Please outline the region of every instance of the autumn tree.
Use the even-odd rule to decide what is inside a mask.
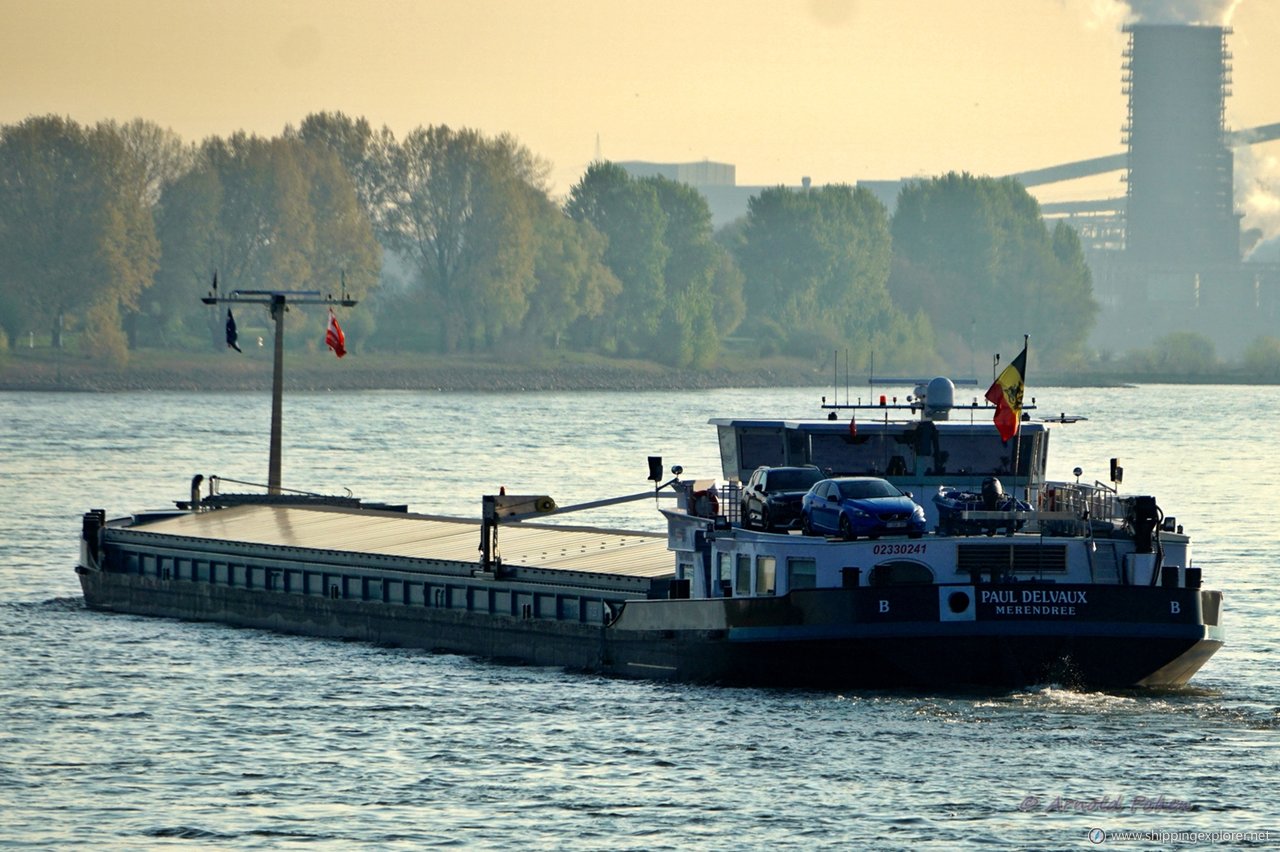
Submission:
[[[142,305],[147,324],[161,345],[178,345],[191,334],[204,341],[217,332],[209,327],[210,313],[196,301],[210,286],[223,254],[223,238],[220,223],[223,189],[218,173],[200,156],[197,166],[166,187],[156,213],[157,231],[162,248],[155,286],[148,293]]]
[[[196,146],[186,143],[173,131],[146,120],[140,118],[124,123],[111,120],[98,123],[98,130],[118,138],[136,167],[131,173],[136,183],[132,189],[155,220],[159,210],[159,201],[166,188],[180,178],[194,166],[197,154]],[[143,295],[137,307],[122,307],[122,323],[130,348],[136,348],[143,334],[149,333],[161,343],[167,340],[166,331],[171,314],[164,309],[162,293],[150,287]]]
[[[1246,348],[1242,356],[1242,364],[1250,375],[1261,379],[1274,382],[1280,379],[1280,339],[1266,334],[1253,339]]]
[[[725,300],[730,313],[722,318],[727,322],[740,298],[734,291],[741,286],[741,279],[733,274],[724,249],[714,241],[710,210],[705,198],[693,187],[660,177],[652,177],[641,181],[652,186],[665,219],[665,228],[662,237],[667,254],[663,269],[665,299],[659,320],[658,341],[650,354],[675,366],[709,367],[718,353],[721,333],[717,325],[718,301]]]
[[[197,146],[184,142],[176,132],[144,119],[137,118],[127,122],[105,121],[98,124],[98,129],[117,137],[137,167],[136,177],[141,180],[137,187],[142,203],[149,209],[154,209],[158,204],[164,189],[191,169],[195,164],[198,153]]]
[[[892,223],[894,266],[889,285],[895,301],[907,310],[923,310],[954,353],[984,351],[1028,332],[1049,359],[1078,356],[1097,312],[1090,275],[1076,233],[1061,223],[1051,232],[1043,221],[1037,201],[1016,181],[954,174],[910,183],[901,191]]]
[[[525,317],[524,330],[529,338],[545,342],[553,348],[559,348],[570,330],[576,323],[597,321],[621,292],[621,284],[604,263],[606,240],[590,224],[569,218],[543,194],[533,204],[537,248],[534,271],[535,284],[529,296],[529,310]]]
[[[109,127],[87,128],[57,116],[35,117],[0,129],[0,257],[6,258],[0,273],[0,318],[10,340],[39,326],[49,328],[55,345],[59,345],[66,317],[92,318],[85,337],[90,353],[122,363],[127,354],[120,324],[119,306],[135,307],[140,293],[151,284],[158,248],[151,214],[139,189],[147,183],[139,162]]]
[[[539,187],[546,168],[510,135],[489,138],[474,130],[436,126],[412,130],[396,147],[392,160],[391,189],[388,197],[387,236],[390,246],[411,259],[419,275],[421,324],[445,352],[487,347],[522,325],[534,284],[536,196],[528,191]]]
[[[227,289],[289,290],[308,289],[336,295],[344,283],[349,294],[360,299],[377,283],[380,254],[371,226],[348,175],[334,151],[307,146],[298,140],[237,134],[227,139],[212,138],[203,144],[197,165],[162,196],[159,218],[164,249],[157,295],[177,310],[191,303],[215,344],[220,346],[222,317],[198,306],[195,299],[207,290],[214,271]],[[315,311],[308,320],[313,330],[323,319]]]
[[[719,228],[712,237],[721,250],[714,279],[716,308],[715,317],[718,332],[722,340],[740,328],[746,318],[745,278],[736,261],[737,251],[742,247],[746,221],[745,217],[741,217]]]
[[[598,162],[592,164],[577,184],[571,188],[565,211],[575,220],[589,223],[607,239],[604,261],[622,285],[622,291],[601,322],[593,328],[597,341],[603,348],[629,355],[649,354],[654,351],[660,321],[666,306],[665,268],[670,252],[665,243],[667,218],[659,202],[657,190],[651,182],[633,180],[622,167],[612,163]]]
[[[760,351],[775,350],[808,357],[827,354],[832,348],[850,350],[850,355],[866,364],[873,351],[883,352],[885,361],[906,365],[922,342],[916,339],[919,329],[893,306],[886,287],[891,250],[886,209],[867,189],[833,185],[815,189],[795,190],[780,187],[768,189],[751,199],[735,252],[745,278],[744,291],[751,331],[761,342]]]
[[[358,199],[375,230],[375,234],[382,240],[387,227],[386,217],[393,185],[393,159],[396,149],[394,134],[385,126],[375,130],[366,119],[349,117],[341,112],[320,112],[307,115],[296,129],[286,127],[285,138],[297,138],[309,147],[328,149],[336,155],[351,179]]]
[[[1158,338],[1150,347],[1132,350],[1128,355],[1129,369],[1160,374],[1204,375],[1219,367],[1213,341],[1201,333],[1188,331],[1175,331]]]

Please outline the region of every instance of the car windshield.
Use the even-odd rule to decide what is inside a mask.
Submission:
[[[842,499],[862,499],[884,497],[896,497],[901,495],[900,491],[890,483],[884,480],[876,479],[869,479],[865,480],[850,480],[837,482]]]
[[[815,483],[823,478],[819,470],[799,469],[797,470],[774,470],[769,473],[767,485],[769,491],[806,491]]]

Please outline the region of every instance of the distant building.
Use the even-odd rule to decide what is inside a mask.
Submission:
[[[736,182],[736,167],[732,164],[704,161],[690,163],[658,163],[642,161],[625,161],[616,163],[634,177],[650,177],[659,176],[698,188],[717,186],[733,187]]]
[[[659,176],[688,185],[698,190],[707,201],[712,217],[713,227],[718,229],[746,215],[749,200],[771,186],[736,186],[736,167],[732,164],[705,161],[689,163],[660,163],[644,161],[621,161],[615,163],[636,178]],[[902,181],[887,180],[883,181],[859,181],[856,185],[869,189],[892,213]],[[786,187],[792,189],[807,189],[812,185],[809,177],[802,177],[800,184]]]
[[[712,217],[713,228],[719,228],[745,215],[749,198],[761,191],[759,187],[740,187],[736,185],[736,167],[732,164],[705,161],[689,163],[659,163],[643,161],[622,161],[616,163],[634,177],[641,178],[658,176],[689,185],[697,190],[706,198]]]

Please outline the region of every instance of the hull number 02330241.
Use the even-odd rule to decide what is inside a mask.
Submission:
[[[885,543],[873,545],[873,555],[892,555],[915,554],[925,554],[927,545],[923,543]]]

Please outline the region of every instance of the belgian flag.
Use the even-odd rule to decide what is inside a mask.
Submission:
[[[1007,441],[1018,433],[1020,423],[1025,381],[1027,347],[1024,343],[1024,349],[1000,374],[985,394],[985,398],[997,408],[993,421],[1003,441]]]

